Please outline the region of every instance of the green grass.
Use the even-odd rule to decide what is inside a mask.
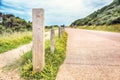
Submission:
[[[23,55],[21,59],[23,65],[21,69],[20,68],[21,75],[24,79],[29,80],[41,80],[39,79],[48,80],[55,80],[56,78],[57,73],[60,66],[63,62],[65,58],[66,54],[65,55],[66,51],[66,47],[67,37],[67,33],[64,33],[62,38],[60,39],[59,40],[56,36],[55,39],[55,52],[53,55],[50,51],[50,41],[48,40],[46,41],[45,46],[45,67],[43,71],[41,72],[35,72],[33,71],[32,62],[32,51],[29,52]]]
[[[0,53],[2,53],[15,48],[21,45],[28,43],[32,41],[32,32],[18,32],[20,33],[15,32],[17,33],[7,34],[0,35]]]
[[[107,25],[101,26],[80,26],[77,28],[83,29],[94,30],[107,31],[116,32],[120,32],[120,24],[116,24],[118,25],[113,25],[105,26]]]

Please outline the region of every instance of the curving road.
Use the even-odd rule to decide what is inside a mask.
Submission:
[[[66,30],[68,34],[67,51],[66,58],[64,62],[61,66],[57,75],[57,76],[56,80],[120,80],[120,33],[109,32],[99,31],[94,31],[78,29],[66,29]]]

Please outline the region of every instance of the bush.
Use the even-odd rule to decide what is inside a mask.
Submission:
[[[5,27],[1,25],[0,26],[0,34],[1,34],[5,31]]]
[[[6,33],[10,33],[11,35],[12,31],[11,29],[6,29],[5,31]]]

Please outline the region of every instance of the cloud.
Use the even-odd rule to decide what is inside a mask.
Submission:
[[[93,12],[98,9],[110,3],[111,2],[113,1],[109,0],[1,0],[0,7],[0,11],[10,13],[16,14],[14,15],[19,16],[27,20],[31,20],[31,18],[32,12],[31,14],[32,8],[44,8],[45,10],[45,23],[46,25],[50,25],[59,24],[57,25],[64,24],[69,25],[71,22],[77,19],[82,18]]]

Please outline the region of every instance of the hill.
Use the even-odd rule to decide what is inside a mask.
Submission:
[[[31,28],[31,23],[29,20],[28,22],[23,19],[22,19],[18,17],[16,17],[12,14],[5,14],[1,12],[0,13],[0,34],[2,34],[4,32],[11,32],[18,31],[16,32],[20,31],[31,30],[32,26]]]
[[[94,12],[86,17],[82,19],[79,19],[75,21],[70,25],[73,26],[80,26],[89,25],[87,26],[94,25],[98,25],[96,26],[101,25],[107,25],[120,24],[120,0],[114,0],[112,3]]]

